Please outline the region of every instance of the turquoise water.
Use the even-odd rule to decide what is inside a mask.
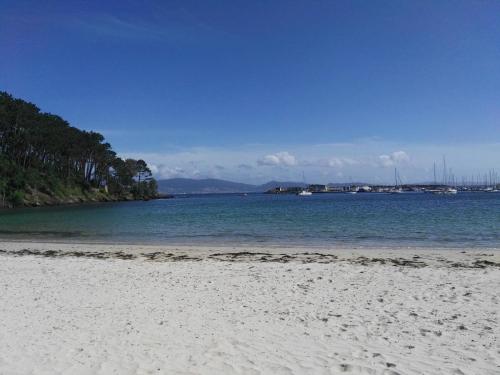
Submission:
[[[125,202],[51,208],[20,209],[0,212],[0,239],[60,240],[82,242],[119,242],[165,244],[248,244],[353,246],[472,247],[500,247],[500,194],[489,193],[460,193],[455,196],[437,196],[429,194],[408,193],[395,195],[381,194],[320,194],[309,197],[267,195],[263,194],[237,195],[211,195],[178,197],[174,199],[143,202]]]

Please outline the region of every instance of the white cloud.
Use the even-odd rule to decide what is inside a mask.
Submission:
[[[342,168],[356,166],[361,166],[367,163],[363,159],[359,159],[344,157],[331,157],[329,158],[322,158],[314,160],[308,160],[300,161],[299,165],[306,167],[332,168]]]
[[[310,167],[322,167],[337,168],[341,168],[351,166],[360,165],[364,163],[360,160],[354,159],[355,158],[341,157],[331,157],[326,159],[325,158],[309,161],[301,161],[300,164],[301,166]]]
[[[293,155],[286,151],[282,151],[284,152],[280,152],[273,154],[269,154],[261,158],[257,162],[257,164],[263,166],[293,166],[297,164],[297,160]]]
[[[393,167],[402,164],[409,163],[410,159],[409,155],[406,152],[402,151],[398,151],[394,152],[389,155],[384,154],[379,156],[379,164],[383,167]]]
[[[156,178],[174,178],[185,177],[183,178],[195,177],[197,171],[195,170],[188,172],[183,168],[179,167],[169,167],[165,165],[161,164],[160,165],[150,164],[149,167]]]
[[[342,168],[344,165],[344,163],[342,159],[338,158],[334,157],[336,158],[332,158],[326,161],[326,165],[329,167],[338,168]]]
[[[326,165],[329,167],[337,168],[341,168],[347,166],[351,166],[356,165],[361,163],[357,160],[350,158],[341,157],[341,158],[337,157],[333,157],[333,158],[328,159]]]

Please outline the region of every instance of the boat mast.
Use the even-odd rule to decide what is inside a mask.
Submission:
[[[434,185],[437,185],[436,169],[436,164],[435,161],[433,165],[434,179]]]
[[[447,176],[446,159],[444,155],[443,156],[443,184],[446,185],[447,185]]]

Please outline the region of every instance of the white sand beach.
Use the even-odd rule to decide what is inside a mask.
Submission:
[[[500,374],[500,252],[496,250],[359,250],[204,247],[171,247],[0,242],[0,374],[341,374]]]

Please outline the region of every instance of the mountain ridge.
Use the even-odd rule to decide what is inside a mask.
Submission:
[[[179,194],[222,193],[241,193],[264,192],[270,189],[280,186],[284,187],[297,186],[304,187],[308,184],[290,181],[270,181],[264,184],[258,185],[235,182],[221,179],[208,178],[204,179],[176,178],[157,180],[159,192],[165,194]]]

